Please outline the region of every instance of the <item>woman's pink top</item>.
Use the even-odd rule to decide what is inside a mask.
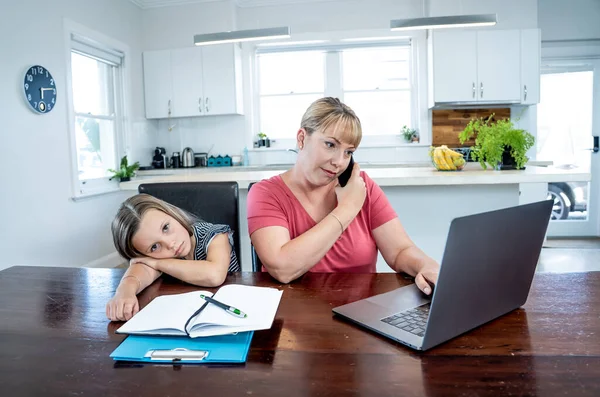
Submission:
[[[377,247],[371,231],[385,223],[397,217],[395,212],[382,190],[365,172],[361,170],[361,175],[365,181],[367,193],[362,209],[341,236],[327,253],[310,271],[315,272],[335,272],[372,273],[376,272]],[[287,228],[292,240],[317,225],[279,175],[276,176],[253,185],[248,194],[247,207],[249,234],[261,228],[272,226],[281,226]]]

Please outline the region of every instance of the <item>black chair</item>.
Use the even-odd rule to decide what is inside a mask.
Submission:
[[[151,183],[139,185],[138,189],[139,193],[146,193],[185,210],[210,223],[228,225],[233,231],[234,248],[241,268],[240,230],[239,221],[239,194],[237,182],[178,182],[174,183]]]
[[[262,263],[256,252],[254,247],[251,242],[251,250],[252,266],[253,272],[260,272],[262,269]],[[249,192],[252,186],[252,185],[257,182],[253,182],[249,184],[248,188],[248,192]]]

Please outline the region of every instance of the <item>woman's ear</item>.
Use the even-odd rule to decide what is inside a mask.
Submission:
[[[299,149],[302,150],[304,146],[304,142],[306,135],[306,131],[302,128],[298,130],[297,137],[297,144]]]

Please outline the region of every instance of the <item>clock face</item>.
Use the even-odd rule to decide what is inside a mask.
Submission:
[[[56,85],[51,73],[43,67],[38,65],[36,65],[29,68],[25,74],[24,83],[24,91],[25,97],[32,110],[38,113],[45,113],[49,112],[55,107],[57,94]]]

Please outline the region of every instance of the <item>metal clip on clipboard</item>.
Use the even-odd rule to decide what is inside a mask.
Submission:
[[[176,361],[201,361],[208,357],[209,352],[204,350],[191,350],[183,348],[174,348],[176,349],[164,350],[151,350],[144,356],[148,357],[152,360],[159,360],[163,361],[167,360]]]

